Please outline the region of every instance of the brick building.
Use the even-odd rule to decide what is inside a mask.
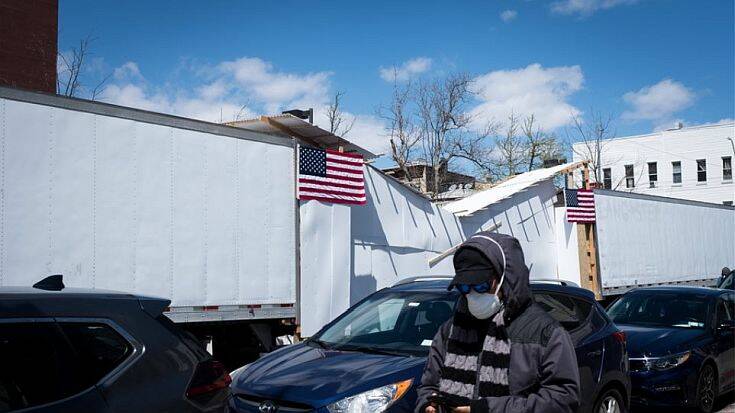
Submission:
[[[56,66],[57,62],[58,0],[0,0],[0,86],[8,86],[23,89],[55,93],[57,76]]]

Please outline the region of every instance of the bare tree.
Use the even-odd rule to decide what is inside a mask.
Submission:
[[[562,151],[560,146],[555,136],[545,132],[537,125],[535,115],[532,114],[525,118],[521,127],[522,133],[525,137],[524,149],[527,162],[527,170],[532,170],[543,164],[544,160],[558,157]]]
[[[382,107],[378,110],[379,116],[388,122],[387,132],[390,139],[392,159],[403,172],[406,180],[410,181],[412,178],[408,167],[408,163],[412,158],[414,148],[417,144],[421,136],[418,132],[411,113],[410,108],[412,92],[412,85],[410,82],[404,85],[399,85],[397,81],[394,81],[392,99],[388,107]]]
[[[345,94],[344,92],[337,91],[334,96],[334,99],[327,108],[327,115],[330,127],[330,132],[335,135],[345,137],[351,130],[354,125],[355,117],[350,120],[346,114],[342,111],[341,102]]]
[[[612,115],[591,110],[587,119],[581,119],[575,115],[572,116],[572,124],[571,131],[567,129],[567,139],[571,142],[578,142],[582,144],[579,148],[572,147],[573,152],[584,159],[589,160],[591,172],[594,181],[601,184],[603,181],[602,171],[603,155],[608,140],[614,138],[616,134],[612,121]]]
[[[492,137],[495,133],[498,125],[491,121],[481,130],[477,130],[467,107],[473,95],[470,90],[471,78],[466,73],[458,73],[439,78],[425,79],[414,82],[399,83],[395,80],[390,106],[378,108],[379,116],[387,121],[388,125],[386,129],[390,138],[392,157],[408,181],[412,178],[408,165],[410,161],[420,157],[425,163],[429,174],[426,178],[426,191],[435,197],[443,190],[449,171],[450,164],[466,167],[471,164],[481,174],[487,177],[496,177],[496,165],[491,156],[493,150]],[[460,159],[466,161],[457,164]]]
[[[71,49],[70,54],[58,53],[57,93],[64,96],[73,97],[79,97],[87,88],[82,81],[83,74],[91,54],[91,45],[96,39],[89,36],[79,41],[78,46]],[[89,97],[94,101],[104,89],[104,86],[111,76],[111,72],[89,90]]]
[[[465,107],[471,96],[469,88],[471,80],[467,74],[460,73],[450,75],[444,78],[421,82],[416,91],[416,102],[418,113],[419,128],[424,155],[427,165],[433,173],[427,185],[428,190],[435,196],[441,191],[443,179],[448,168],[449,161],[457,155],[457,143],[461,141],[467,132],[471,119]]]
[[[497,162],[499,170],[503,176],[509,177],[522,172],[527,159],[526,146],[521,136],[521,123],[518,115],[512,113],[508,118],[508,123],[504,125],[504,134],[498,137],[496,140],[497,156],[498,154]]]

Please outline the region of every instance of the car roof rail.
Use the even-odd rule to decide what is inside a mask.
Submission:
[[[455,276],[449,275],[437,275],[433,276],[418,276],[408,277],[400,280],[396,282],[393,286],[397,286],[411,283],[416,282],[443,281],[446,280],[450,280]]]
[[[529,281],[532,283],[541,283],[558,284],[562,286],[566,286],[579,287],[579,285],[571,281],[563,280],[559,279],[545,278],[542,278],[538,279],[533,279]]]

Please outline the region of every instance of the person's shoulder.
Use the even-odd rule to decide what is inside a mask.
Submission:
[[[449,335],[450,330],[453,323],[453,317],[451,317],[443,323],[438,330],[436,335],[441,337],[444,338],[448,337]]]
[[[508,330],[511,342],[517,343],[536,344],[546,346],[554,331],[558,328],[562,328],[561,325],[539,306],[535,303],[532,303],[517,317],[510,323]]]

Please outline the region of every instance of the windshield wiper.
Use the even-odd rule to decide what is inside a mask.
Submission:
[[[331,349],[330,345],[325,342],[318,339],[313,338],[308,340],[307,339],[307,343],[313,343],[317,345],[319,347],[323,349],[327,350]]]
[[[387,350],[378,348],[368,347],[353,345],[343,345],[334,348],[338,350],[356,351],[371,354],[388,355],[392,356],[407,357],[413,357],[413,355],[403,353],[396,351]]]

